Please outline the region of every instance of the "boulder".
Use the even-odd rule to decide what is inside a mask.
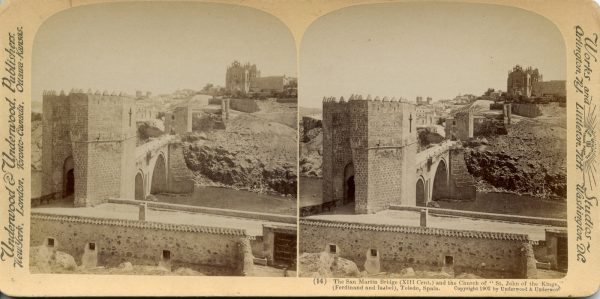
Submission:
[[[73,257],[73,256],[70,255],[66,253],[60,251],[56,251],[55,258],[55,263],[56,265],[61,267],[66,270],[75,270],[77,267],[77,265]]]
[[[120,264],[119,263],[118,268],[124,271],[132,271],[133,269],[133,265],[129,262],[124,262]]]
[[[403,277],[416,277],[416,273],[415,273],[414,269],[409,267],[409,268],[402,269],[400,273]]]

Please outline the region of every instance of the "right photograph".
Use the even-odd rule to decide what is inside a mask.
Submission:
[[[484,279],[489,278],[563,278],[568,270],[566,130],[566,51],[563,37],[555,25],[543,16],[521,9],[496,5],[440,3],[390,3],[348,7],[320,17],[305,32],[300,49],[298,90],[300,122],[299,129],[299,277],[429,278]]]

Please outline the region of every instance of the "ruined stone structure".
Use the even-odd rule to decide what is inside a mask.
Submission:
[[[257,68],[255,64],[247,63],[243,65],[239,61],[235,61],[227,68],[226,75],[226,85],[225,87],[228,92],[235,94],[240,94],[244,95],[248,93],[250,89],[256,86],[256,79],[260,77],[260,72]]]
[[[204,107],[210,104],[209,98],[200,96],[194,96],[185,103],[181,104],[165,114],[165,118],[164,122],[165,126],[165,132],[169,134],[183,134],[192,132],[193,117],[195,113],[202,112]]]
[[[453,115],[454,116],[446,118],[445,129],[445,135],[447,139],[454,140],[466,140],[473,137],[474,128],[473,119],[473,113],[470,109],[466,109],[458,112]]]
[[[183,134],[192,132],[193,109],[187,106],[180,106],[165,114],[165,119],[164,123],[165,127],[165,132],[169,134]]]
[[[139,178],[136,174],[136,165],[145,163],[144,171],[148,185],[157,186],[152,193],[167,192],[187,192],[194,187],[190,173],[180,173],[183,177],[168,176],[168,170],[179,165],[170,161],[177,161],[177,150],[168,150],[175,147],[170,139],[155,142],[163,142],[153,150],[162,152],[153,156],[152,150],[145,150],[156,143],[145,144],[140,148],[136,148],[136,135],[135,102],[133,98],[121,95],[78,90],[74,90],[67,95],[62,91],[59,95],[54,91],[45,91],[43,97],[43,104],[42,197],[64,198],[73,195],[74,206],[90,206],[105,202],[110,198],[136,198],[136,184]]]

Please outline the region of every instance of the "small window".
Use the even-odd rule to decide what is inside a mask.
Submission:
[[[337,251],[337,246],[335,244],[331,244],[330,243],[329,248],[330,253],[336,253]]]
[[[175,116],[173,114],[171,118],[173,119],[171,120],[175,120]]]
[[[376,249],[372,249],[371,248],[370,253],[372,257],[376,257],[378,254],[377,250]]]
[[[54,247],[55,241],[53,238],[49,238],[48,237],[47,242],[48,247]]]
[[[95,243],[92,242],[88,244],[88,246],[89,250],[90,250],[94,251],[95,249]]]
[[[445,261],[444,259],[445,265],[446,266],[453,266],[453,256],[445,256]]]
[[[163,250],[162,252],[162,256],[163,260],[170,260],[170,257],[171,255],[169,250]]]

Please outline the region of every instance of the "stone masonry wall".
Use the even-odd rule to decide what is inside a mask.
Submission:
[[[165,132],[171,134],[171,133],[178,134],[184,134],[192,131],[192,117],[191,110],[187,107],[176,107],[175,110],[169,113],[165,117]]]
[[[406,202],[414,202],[415,192],[414,188],[416,168],[415,163],[417,135],[416,124],[416,111],[414,105],[400,102],[376,101],[369,101],[368,128],[368,172],[368,203],[366,213],[375,212],[385,209],[391,204],[398,204]]]
[[[238,247],[240,242],[246,238],[244,230],[184,225],[179,225],[128,220],[120,220],[41,214],[33,213],[31,219],[31,246],[38,246],[44,244],[46,238],[54,238],[57,245],[57,250],[65,252],[73,256],[77,264],[81,265],[81,257],[85,247],[89,242],[94,242],[98,251],[98,266],[115,267],[126,261],[140,265],[157,265],[163,250],[169,250],[172,264],[177,264],[194,269],[196,265],[205,265],[229,268],[233,275],[240,274],[232,272],[239,268],[242,261]]]
[[[350,144],[349,125],[349,120],[345,103],[327,102],[323,101],[323,158],[322,162],[323,184],[323,201],[326,202],[334,201],[341,205],[344,196],[343,191],[344,181],[344,170],[346,166],[352,162],[352,152]]]
[[[538,104],[530,103],[511,103],[512,109],[512,113],[522,116],[534,118],[535,117],[547,114],[552,114],[557,112],[553,112],[560,107],[565,107],[560,105],[563,103],[553,102],[548,103],[542,103]]]
[[[300,253],[307,252],[311,253],[322,252],[328,244],[336,244],[339,249],[338,256],[354,261],[361,269],[366,259],[365,254],[370,249],[377,249],[381,260],[382,271],[387,272],[398,273],[404,268],[411,267],[416,270],[441,271],[447,256],[452,256],[455,273],[476,273],[487,278],[525,278],[535,276],[534,270],[527,267],[528,262],[532,257],[527,255],[527,248],[531,249],[526,235],[441,229],[435,228],[350,223],[320,220],[300,219]]]
[[[194,185],[193,174],[186,164],[181,143],[169,143],[168,174],[169,172],[167,191],[171,193],[192,193],[194,190]]]
[[[450,174],[449,181],[449,192],[448,196],[450,199],[467,200],[474,200],[476,196],[476,189],[473,178],[468,171],[464,158],[464,149],[460,148],[450,148],[450,160],[449,170]]]
[[[533,118],[542,115],[542,112],[539,104],[523,103],[512,103],[512,113],[518,115]]]
[[[416,153],[416,118],[414,105],[397,101],[391,101],[387,99],[362,100],[362,97],[352,97],[348,103],[342,99],[325,98],[323,104],[323,197],[325,202],[331,201],[342,202],[344,198],[347,165],[352,164],[354,171],[356,213],[369,213],[381,210],[393,203],[397,204],[403,201],[414,202],[414,187],[411,179],[416,171],[413,163]]]
[[[245,99],[231,99],[230,101],[230,105],[229,107],[234,110],[250,113],[256,112],[260,110],[260,109],[255,100]]]
[[[62,197],[63,191],[63,169],[65,161],[72,153],[70,134],[70,119],[64,116],[70,114],[71,107],[68,96],[62,95],[58,95],[45,94],[43,104],[43,116],[42,123],[43,127],[42,142],[43,143],[42,150],[42,185],[41,196],[53,195],[57,198]]]

